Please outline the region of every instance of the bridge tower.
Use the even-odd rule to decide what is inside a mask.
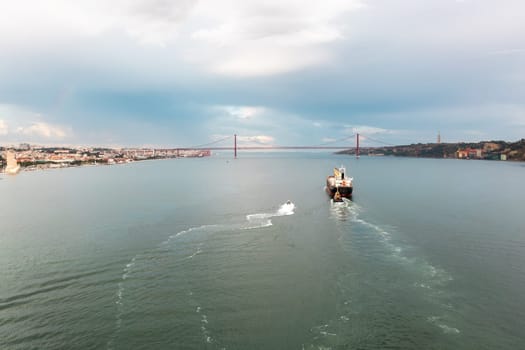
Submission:
[[[236,160],[237,156],[237,134],[234,134],[234,157]]]
[[[357,133],[356,136],[356,158],[359,158],[359,133]]]

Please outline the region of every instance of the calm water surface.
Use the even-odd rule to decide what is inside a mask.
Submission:
[[[225,155],[208,158],[141,162],[122,166],[73,168],[0,177],[0,349],[437,349],[519,349],[525,345],[525,308],[525,165],[520,163],[368,157],[354,158],[319,153],[243,154],[235,161]],[[355,197],[346,206],[332,207],[323,189],[326,176],[341,163],[355,179]],[[281,206],[289,199],[296,203],[294,212]]]

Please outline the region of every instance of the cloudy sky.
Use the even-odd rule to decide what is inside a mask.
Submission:
[[[320,1],[272,0],[0,0],[0,144],[27,142],[43,144],[174,147],[199,145],[237,133],[243,142],[280,145],[315,145],[347,137],[357,132],[370,137],[362,142],[374,145],[372,139],[394,144],[434,142],[439,130],[444,141],[501,139],[511,141],[525,138],[525,3],[521,0],[324,0]]]

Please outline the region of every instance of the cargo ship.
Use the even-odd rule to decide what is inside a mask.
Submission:
[[[326,191],[329,196],[336,201],[342,200],[342,198],[351,198],[353,191],[353,178],[347,177],[345,168],[346,167],[342,166],[338,168],[334,168],[334,175],[327,176],[326,183]]]

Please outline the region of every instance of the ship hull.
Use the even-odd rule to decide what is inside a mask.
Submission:
[[[325,189],[328,195],[335,200],[341,201],[341,198],[351,198],[353,191],[353,178],[351,177],[345,176],[346,170],[344,166],[338,168],[334,168],[334,175],[331,175],[326,178],[326,185]]]
[[[352,196],[353,188],[354,187],[348,186],[343,186],[335,187],[327,185],[326,188],[326,193],[331,197],[329,198],[333,198],[337,191],[338,189],[341,196],[341,197],[345,198],[349,198]]]

